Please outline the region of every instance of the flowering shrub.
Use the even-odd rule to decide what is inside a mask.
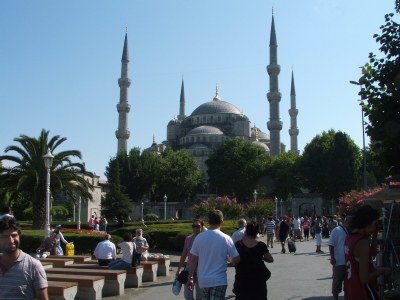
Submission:
[[[354,190],[346,194],[338,199],[338,201],[339,205],[337,206],[339,213],[340,214],[345,215],[354,213],[357,209],[359,207],[363,205],[364,203],[365,198],[366,198],[375,194],[381,191],[383,189],[381,188],[374,188],[376,189],[371,189],[366,191],[362,190],[363,191],[356,191]]]
[[[237,203],[236,198],[230,198],[226,196],[224,197],[208,198],[207,200],[203,200],[199,205],[193,205],[191,209],[196,217],[205,217],[212,209],[217,209],[222,211],[226,219],[231,218],[237,218],[243,214],[243,207],[241,204]]]
[[[259,199],[255,202],[249,203],[246,207],[246,213],[248,217],[253,218],[260,216],[264,216],[265,217],[270,216],[272,215],[274,210],[275,210],[275,204],[272,199]]]

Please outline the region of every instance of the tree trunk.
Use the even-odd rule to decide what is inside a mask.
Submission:
[[[33,199],[32,203],[33,221],[32,228],[35,229],[44,229],[46,222],[46,200],[45,196],[41,195],[37,197],[35,198],[37,199]]]

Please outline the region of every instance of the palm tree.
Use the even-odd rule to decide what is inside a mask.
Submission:
[[[16,156],[10,155],[6,155],[0,156],[0,161],[8,161],[12,162],[13,167],[0,167],[0,184],[13,198],[19,195],[26,197],[31,202],[33,211],[33,228],[39,229],[44,227],[46,211],[46,175],[47,171],[44,164],[43,156],[49,148],[54,156],[53,163],[50,169],[51,177],[50,191],[54,195],[62,192],[72,199],[79,192],[83,200],[93,200],[89,190],[93,190],[93,186],[84,179],[83,175],[93,176],[91,173],[86,171],[83,163],[71,161],[73,157],[81,158],[81,153],[77,150],[67,150],[56,153],[55,150],[67,139],[58,135],[49,139],[49,131],[42,129],[39,138],[30,137],[25,135],[21,135],[13,140],[20,144],[20,146],[9,146],[5,149],[5,153],[13,151],[18,154]]]

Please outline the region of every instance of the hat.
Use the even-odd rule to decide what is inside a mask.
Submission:
[[[63,226],[61,225],[60,224],[55,227],[57,228],[61,228]]]

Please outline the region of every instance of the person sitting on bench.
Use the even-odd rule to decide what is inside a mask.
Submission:
[[[110,241],[111,237],[111,235],[109,234],[105,234],[104,237],[103,241],[99,242],[96,247],[94,251],[94,254],[97,259],[100,266],[108,266],[108,264],[116,259],[116,247],[114,243]]]

